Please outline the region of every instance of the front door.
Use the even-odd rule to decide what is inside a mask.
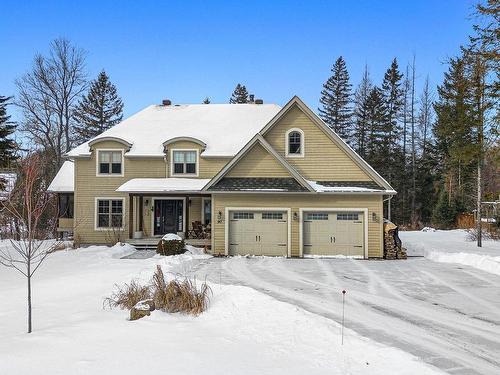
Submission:
[[[154,199],[154,235],[164,235],[168,233],[175,233],[183,231],[183,200],[168,200],[164,199],[158,200]]]

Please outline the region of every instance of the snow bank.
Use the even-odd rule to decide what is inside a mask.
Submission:
[[[129,260],[115,259],[116,255],[127,250],[127,246],[116,245],[111,248],[100,246],[54,253],[40,270],[34,281],[34,333],[25,335],[25,280],[10,270],[0,271],[0,295],[10,303],[0,305],[0,367],[2,373],[15,375],[112,374],[128,375],[143,373],[146,367],[149,373],[216,374],[278,374],[296,375],[310,373],[317,375],[364,374],[435,374],[439,371],[423,363],[419,359],[400,350],[374,342],[346,329],[344,345],[340,345],[340,326],[333,321],[305,311],[294,305],[278,301],[257,291],[243,286],[210,284],[213,293],[208,311],[197,317],[157,312],[134,323],[126,320],[127,312],[120,310],[103,310],[102,299],[110,293],[115,283],[149,280],[157,264],[161,265],[167,276],[190,269],[191,274],[210,256],[187,254],[169,257],[155,257],[143,260]]]
[[[467,232],[464,230],[437,230],[429,228],[433,230],[419,231],[400,231],[399,235],[410,256],[424,256],[434,261],[449,263],[455,263],[476,268],[481,270],[495,274],[500,275],[500,241],[484,240],[481,248],[477,247],[475,242],[467,241]]]

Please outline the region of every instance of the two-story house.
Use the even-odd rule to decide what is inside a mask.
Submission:
[[[139,246],[142,240],[154,243],[166,233],[179,233],[194,244],[210,246],[212,254],[229,255],[244,254],[298,257],[310,255],[342,255],[366,257],[383,257],[383,203],[397,192],[296,96],[283,107],[258,101],[251,104],[212,104],[172,105],[167,99],[160,105],[150,106],[69,152],[66,161],[49,188],[59,196],[61,230],[73,231],[75,240],[82,244],[107,243],[116,235]]]

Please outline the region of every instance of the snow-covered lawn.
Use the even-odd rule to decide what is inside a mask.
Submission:
[[[408,231],[400,232],[400,237],[404,245],[408,250],[408,255],[419,256],[424,256],[434,261],[450,263],[455,263],[470,266],[488,272],[500,275],[500,241],[487,240],[483,240],[481,249],[476,246],[476,242],[466,240],[467,232],[464,230],[438,230],[434,231]]]
[[[205,255],[186,255],[145,259],[118,259],[131,252],[131,248],[116,246],[112,249],[101,247],[57,252],[50,257],[34,279],[34,333],[25,335],[25,280],[12,270],[0,268],[0,374],[94,374],[141,374],[146,373],[199,374],[434,374],[440,371],[399,349],[377,343],[347,329],[344,346],[340,345],[340,326],[333,320],[304,310],[296,305],[279,301],[263,293],[244,286],[211,283],[213,294],[209,310],[198,318],[156,311],[149,317],[133,322],[127,321],[127,311],[102,309],[103,297],[109,295],[115,283],[128,282],[132,279],[148,281],[158,263],[167,272],[192,275],[214,260]]]

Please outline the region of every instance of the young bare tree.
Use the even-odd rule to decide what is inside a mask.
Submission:
[[[87,75],[85,71],[85,51],[71,44],[68,40],[60,38],[53,41],[50,46],[49,54],[45,56],[39,54],[35,56],[31,70],[16,81],[18,92],[16,103],[22,110],[24,117],[20,129],[26,133],[33,143],[40,147],[53,157],[54,162],[53,171],[57,170],[62,164],[62,155],[73,147],[72,130],[73,124],[73,110],[82,94],[86,90],[87,82]]]
[[[19,179],[12,193],[0,208],[0,213],[11,218],[19,223],[19,240],[11,240],[11,246],[0,248],[0,264],[18,271],[27,279],[27,291],[28,333],[32,333],[32,277],[49,255],[55,251],[61,245],[56,241],[51,239],[55,222],[49,215],[55,203],[54,197],[46,193],[46,187],[43,181],[41,159],[38,154],[31,154],[20,163]]]

